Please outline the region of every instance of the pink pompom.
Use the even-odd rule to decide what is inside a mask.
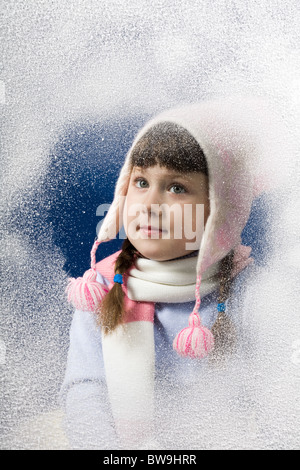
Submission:
[[[84,273],[83,277],[69,279],[69,283],[66,290],[68,301],[73,304],[76,309],[86,311],[94,311],[95,309],[104,297],[108,291],[108,288],[102,284],[96,281],[97,273],[95,269],[90,269]]]
[[[207,356],[214,346],[214,340],[213,335],[210,330],[202,326],[200,318],[198,314],[193,312],[189,318],[189,326],[180,331],[175,338],[173,344],[173,348],[180,356],[201,359]]]

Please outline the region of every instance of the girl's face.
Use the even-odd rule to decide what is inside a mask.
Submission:
[[[208,177],[202,173],[181,173],[156,165],[148,168],[142,168],[134,167],[130,179],[124,210],[124,226],[126,234],[132,245],[145,257],[153,260],[162,261],[178,258],[199,249],[204,229],[209,214]]]

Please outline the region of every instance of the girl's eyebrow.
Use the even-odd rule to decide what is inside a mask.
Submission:
[[[191,182],[192,181],[192,177],[188,174],[180,173],[169,174],[162,177],[167,178],[171,180],[183,180],[187,182]]]
[[[187,174],[181,173],[177,173],[175,174],[167,175],[171,177],[169,178],[177,178],[190,179],[190,178]]]

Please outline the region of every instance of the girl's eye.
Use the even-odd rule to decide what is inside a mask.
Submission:
[[[137,178],[135,182],[137,187],[143,189],[148,187],[148,184],[146,180],[141,178]]]
[[[181,194],[186,192],[185,188],[182,186],[178,184],[175,184],[171,186],[170,191],[171,192],[175,194]]]

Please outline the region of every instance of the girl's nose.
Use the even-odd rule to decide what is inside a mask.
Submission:
[[[151,188],[145,195],[142,202],[143,206],[144,212],[150,214],[159,214],[160,209],[159,208],[163,201],[162,202],[162,197],[159,191],[153,188]]]

